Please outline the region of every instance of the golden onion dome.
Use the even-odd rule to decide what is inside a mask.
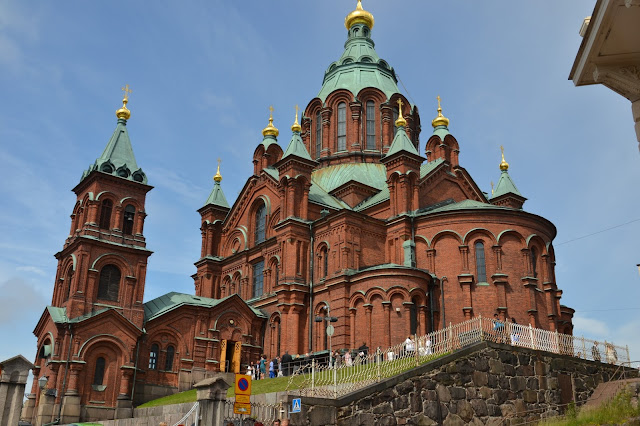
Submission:
[[[122,89],[124,93],[123,100],[123,104],[122,108],[121,108],[116,111],[116,115],[118,119],[122,119],[127,120],[131,117],[131,112],[126,106],[128,102],[129,95],[131,91],[128,84],[126,84]]]
[[[128,120],[131,116],[131,112],[126,106],[129,100],[125,97],[123,100],[123,104],[122,108],[118,109],[116,113],[117,118],[122,119]]]
[[[274,107],[270,106],[270,112],[269,123],[262,131],[263,136],[272,136],[276,137],[279,135],[279,131],[273,124],[273,108]]]
[[[217,171],[213,178],[213,179],[216,183],[220,183],[222,179],[222,177],[220,173],[220,159],[218,159],[218,162]]]
[[[509,167],[509,164],[505,161],[504,154],[504,150],[503,146],[501,146],[502,158],[500,165],[500,170],[503,171],[508,171]]]
[[[438,102],[438,110],[437,108],[438,113],[437,117],[432,120],[432,125],[434,128],[439,126],[443,126],[447,127],[449,124],[449,119],[443,116],[442,111],[442,109],[440,103],[440,96],[437,96]]]
[[[363,24],[367,26],[371,29],[373,29],[374,23],[374,19],[373,15],[369,12],[364,10],[361,3],[361,0],[358,0],[357,4],[356,9],[349,14],[345,19],[345,27],[349,30],[355,24]]]
[[[395,122],[396,127],[405,127],[407,126],[407,122],[405,118],[403,117],[402,112],[402,107],[403,103],[401,99],[398,99],[397,102],[399,107],[398,110],[398,117],[396,121]]]
[[[294,132],[301,132],[301,126],[298,122],[298,112],[299,108],[297,104],[295,108],[296,110],[296,112],[294,124],[291,126],[291,130]]]

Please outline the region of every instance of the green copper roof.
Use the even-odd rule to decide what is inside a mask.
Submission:
[[[283,159],[293,155],[308,160],[312,160],[301,138],[300,133],[294,131],[290,142],[282,158]]]
[[[277,139],[275,136],[269,135],[265,135],[262,142],[260,143],[264,146],[265,150],[271,145],[273,144],[277,144]]]
[[[66,315],[66,308],[55,307],[51,306],[47,306],[47,311],[48,311],[51,318],[54,323],[65,323],[69,320],[68,319]]]
[[[440,157],[432,161],[425,163],[422,164],[420,170],[420,178],[423,178],[438,166],[444,162],[444,158]]]
[[[497,206],[492,204],[467,199],[459,202],[454,202],[434,209],[430,209],[424,213],[429,214],[439,212],[451,211],[460,210],[477,209],[498,210],[515,210],[508,207]]]
[[[144,304],[145,318],[145,323],[150,321],[166,313],[182,306],[195,306],[209,308],[216,306],[226,300],[233,297],[240,297],[234,294],[221,299],[215,299],[174,292],[170,292]],[[266,317],[261,311],[247,304],[247,305],[258,317]]]
[[[390,148],[386,155],[388,157],[396,153],[403,151],[416,155],[419,155],[418,151],[408,137],[406,130],[404,126],[400,126],[397,130],[394,138]]]
[[[449,130],[447,126],[438,126],[434,128],[434,130],[433,134],[439,136],[441,140],[444,140],[445,136],[449,134],[450,134]]]
[[[508,171],[504,170],[502,172],[493,194],[492,199],[506,194],[511,193],[522,197],[522,194],[518,190],[508,173]]]
[[[375,45],[370,36],[371,29],[362,24],[356,24],[351,27],[348,38],[345,44],[345,49],[339,60],[331,64],[324,77],[323,85],[317,97],[324,102],[330,93],[339,89],[348,89],[356,97],[361,90],[368,87],[376,87],[385,93],[389,100],[393,94],[400,92],[397,86],[397,80],[394,70],[383,60],[379,57],[375,50]]]
[[[386,187],[386,169],[384,165],[377,163],[345,163],[321,168],[314,170],[311,177],[312,183],[319,186],[328,193],[342,185],[350,181],[356,181],[377,189],[382,189]]]
[[[118,119],[116,128],[103,153],[82,175],[81,180],[95,170],[137,182],[147,184],[147,178],[143,171],[137,165],[128,133],[125,119]]]
[[[219,182],[214,182],[214,186],[213,189],[205,203],[204,206],[213,205],[225,208],[231,208],[227,201]]]

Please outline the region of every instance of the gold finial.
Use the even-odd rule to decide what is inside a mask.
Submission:
[[[441,100],[440,96],[438,94],[437,98],[438,102],[438,110],[437,108],[438,113],[437,117],[432,120],[432,125],[434,128],[440,126],[445,126],[445,127],[449,125],[449,119],[445,117],[442,115]]]
[[[501,146],[502,160],[500,164],[500,170],[503,171],[507,171],[509,167],[509,164],[505,161],[504,154],[504,150],[503,146]]]
[[[269,123],[263,130],[262,132],[263,136],[272,136],[276,137],[279,135],[279,131],[273,124],[273,113],[274,109],[273,106],[270,106],[269,109],[270,112]]]
[[[129,98],[129,94],[132,93],[131,89],[130,89],[128,84],[126,84],[122,89],[124,93],[123,100],[122,99],[123,104],[122,108],[121,108],[116,111],[116,115],[119,119],[123,119],[127,120],[130,118],[131,114],[130,110],[126,106],[128,102]]]
[[[493,197],[494,193],[494,183],[495,182],[491,181],[491,194]]]
[[[213,179],[216,183],[220,183],[222,179],[222,177],[220,173],[220,166],[221,160],[219,157],[217,160],[217,171],[213,178]]]
[[[295,107],[296,112],[294,124],[291,126],[291,130],[294,132],[301,132],[301,126],[298,122],[298,115],[299,107],[297,104]]]
[[[399,98],[397,101],[399,107],[399,111],[397,120],[395,122],[396,127],[405,127],[407,126],[407,122],[405,118],[403,117],[402,112],[402,106],[403,104],[402,99]]]
[[[367,26],[372,29],[374,25],[374,19],[373,15],[369,12],[364,10],[361,3],[361,0],[358,0],[357,4],[356,9],[349,14],[345,19],[345,26],[349,31],[353,25],[358,24],[363,24]]]

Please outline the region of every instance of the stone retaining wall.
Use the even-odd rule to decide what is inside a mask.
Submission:
[[[481,342],[336,400],[302,397],[302,413],[291,415],[291,425],[319,425],[336,424],[341,426],[388,425],[409,425],[516,424],[562,413],[566,404],[574,400],[579,404],[586,401],[599,383],[609,381],[618,367],[561,355],[487,342]],[[627,370],[637,376],[637,370]]]
[[[399,383],[351,402],[337,410],[337,424],[346,426],[375,424],[380,426],[402,424],[417,425],[440,424],[450,425],[475,424],[514,424],[559,414],[564,411],[564,405],[574,400],[579,404],[586,401],[599,383],[610,380],[617,367],[595,362],[564,356],[501,345],[482,343],[483,347],[466,354],[457,353],[441,359],[438,366],[405,379]]]

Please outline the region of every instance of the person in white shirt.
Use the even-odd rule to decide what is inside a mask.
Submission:
[[[408,355],[413,355],[415,352],[415,342],[412,340],[410,334],[405,341],[404,343],[405,347],[405,351],[407,354]]]

